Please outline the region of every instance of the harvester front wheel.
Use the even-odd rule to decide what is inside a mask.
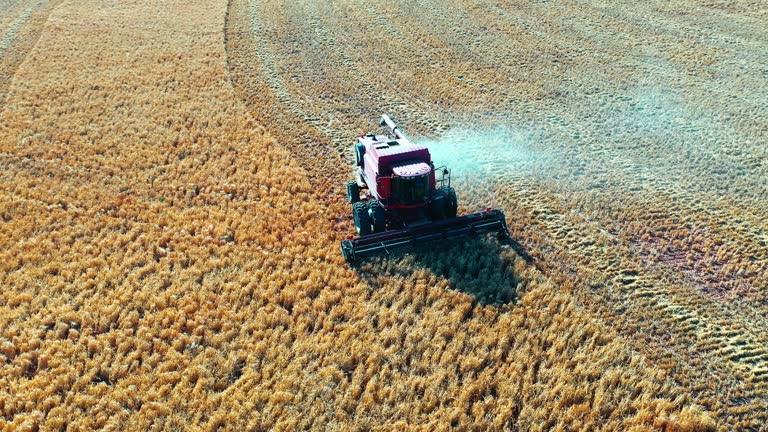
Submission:
[[[434,222],[445,218],[445,212],[447,197],[447,195],[442,194],[434,199],[433,199],[429,206],[429,210],[430,216]]]
[[[357,202],[353,204],[353,217],[356,229],[358,235],[366,235],[371,233],[372,224],[371,219],[369,215],[367,206],[361,202]]]
[[[458,204],[457,197],[455,191],[452,187],[443,187],[443,192],[444,190],[446,198],[445,209],[445,214],[447,218],[455,218],[457,215]]]
[[[360,189],[357,181],[349,181],[347,184],[347,190],[349,202],[353,204],[360,201]]]
[[[383,232],[386,228],[386,213],[383,207],[380,202],[376,201],[369,201],[369,214],[370,214],[374,233]]]

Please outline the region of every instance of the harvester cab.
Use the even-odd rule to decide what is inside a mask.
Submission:
[[[458,203],[456,193],[451,184],[450,170],[444,166],[435,167],[428,149],[412,142],[385,113],[381,119],[381,125],[388,129],[389,135],[364,134],[358,137],[354,145],[355,167],[355,179],[348,183],[347,192],[358,237],[342,241],[341,246],[342,253],[347,261],[354,262],[359,258],[379,252],[415,246],[431,241],[440,240],[467,234],[496,231],[506,235],[507,229],[504,214],[499,210],[488,209],[483,212],[457,217]]]

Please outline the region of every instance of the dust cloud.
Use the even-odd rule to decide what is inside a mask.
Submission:
[[[512,171],[527,167],[541,159],[529,146],[531,138],[523,131],[507,126],[500,125],[486,129],[458,127],[450,130],[441,137],[434,139],[419,140],[419,144],[429,147],[434,162],[437,167],[444,165],[452,171],[454,181],[458,180],[466,182],[485,182],[501,173],[508,174]]]
[[[540,166],[543,158],[531,148],[532,136],[524,130],[505,125],[498,125],[490,127],[454,127],[440,137],[433,139],[422,139],[417,142],[428,147],[436,167],[444,166],[451,171],[451,185],[457,190],[460,204],[470,209],[480,209],[488,207],[498,207],[494,191],[494,183],[501,179],[507,179],[522,175],[528,176],[534,166]]]

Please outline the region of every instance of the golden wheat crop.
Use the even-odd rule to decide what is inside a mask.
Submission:
[[[460,200],[468,210],[494,205],[506,210],[513,235],[556,286],[569,286],[579,305],[614,328],[655,367],[669,375],[699,403],[716,412],[725,429],[757,430],[765,424],[768,359],[765,312],[767,250],[764,236],[765,172],[760,145],[768,130],[763,119],[765,78],[760,69],[759,53],[765,50],[764,14],[741,1],[724,8],[676,1],[659,7],[643,4],[562,3],[556,5],[498,1],[403,2],[398,0],[362,1],[331,4],[233,1],[227,23],[229,66],[236,89],[254,116],[264,122],[280,140],[293,142],[292,154],[335,175],[310,177],[319,189],[337,187],[338,162],[329,151],[319,155],[316,142],[328,142],[347,161],[350,136],[371,130],[377,114],[388,110],[415,136],[427,135],[434,146],[456,146],[448,162],[458,166]],[[744,50],[715,36],[726,34],[753,49]],[[706,29],[691,24],[694,16],[707,23]],[[498,136],[488,136],[499,124],[506,126]],[[748,65],[748,73],[736,72],[737,64]],[[701,37],[703,42],[693,47],[686,41]],[[444,272],[443,266],[428,265],[431,271]]]
[[[354,128],[363,133],[378,112],[376,77],[359,59],[377,42],[372,34],[318,32],[340,16],[311,3],[102,2],[90,0],[57,4],[14,76],[0,118],[0,424],[4,430],[96,429],[164,430],[199,429],[295,430],[299,429],[544,430],[715,430],[716,423],[700,405],[712,389],[694,391],[691,373],[672,370],[691,357],[671,358],[664,350],[658,356],[634,343],[640,311],[623,323],[605,309],[622,306],[622,292],[604,289],[605,275],[635,262],[610,248],[605,273],[592,261],[575,259],[550,225],[573,204],[556,195],[512,193],[505,182],[464,184],[466,210],[492,199],[507,210],[513,231],[536,259],[536,266],[493,239],[471,239],[442,250],[371,261],[352,269],[340,257],[337,242],[352,230],[340,189],[350,171],[339,156]],[[482,85],[501,78],[491,67],[470,74],[472,65],[456,61],[444,34],[407,33],[400,23],[392,28],[393,50],[413,37],[445,54],[435,77],[398,75],[399,69],[383,69],[404,92],[387,103],[408,105],[423,133],[446,130],[446,117],[417,113],[433,105],[483,107]],[[602,228],[584,223],[579,250],[595,248]],[[669,335],[672,348],[691,342],[688,332]],[[530,83],[520,98],[541,95],[542,83]],[[420,87],[435,90],[419,107]],[[710,404],[707,408],[720,414],[735,407]],[[318,39],[326,50],[302,49]],[[760,420],[747,412],[733,421]],[[735,257],[724,247],[716,259]],[[657,338],[648,336],[648,345],[661,348]],[[298,52],[318,67],[297,61]]]

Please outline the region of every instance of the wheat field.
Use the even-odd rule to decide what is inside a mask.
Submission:
[[[724,13],[738,21],[714,33],[731,57],[724,68],[748,89],[718,105],[734,128],[713,132],[703,117],[714,80],[673,81],[706,61],[706,54],[676,43],[687,15],[631,3],[603,10],[598,3],[549,5],[498,1],[397,2],[166,1],[0,1],[0,247],[0,425],[3,430],[592,430],[665,431],[765,430],[768,376],[765,342],[765,220],[761,216],[766,166],[760,145],[766,131],[759,62],[766,50],[761,10],[701,6],[689,12],[717,24]],[[354,231],[342,188],[350,175],[350,138],[371,129],[385,110],[455,167],[461,212],[493,205],[505,210],[517,248],[490,238],[472,238],[406,255],[375,258],[353,268],[342,259],[337,243]],[[698,114],[674,111],[669,94],[640,91],[620,98],[636,65],[617,53],[629,41],[614,30],[620,17],[638,46],[669,49],[669,63],[643,73],[659,74],[688,92]],[[661,127],[681,136],[680,148],[662,155],[657,150],[671,143]],[[630,119],[630,107],[655,112],[647,122]],[[685,147],[711,133],[712,149]],[[663,19],[644,33],[642,17]],[[611,140],[595,139],[595,131],[614,131]],[[584,37],[592,19],[600,37]],[[733,39],[751,49],[727,51]],[[654,160],[653,167],[636,161],[644,153]],[[721,182],[706,182],[705,172],[716,173]],[[682,157],[698,148],[701,157]],[[742,143],[740,153],[725,145]]]

